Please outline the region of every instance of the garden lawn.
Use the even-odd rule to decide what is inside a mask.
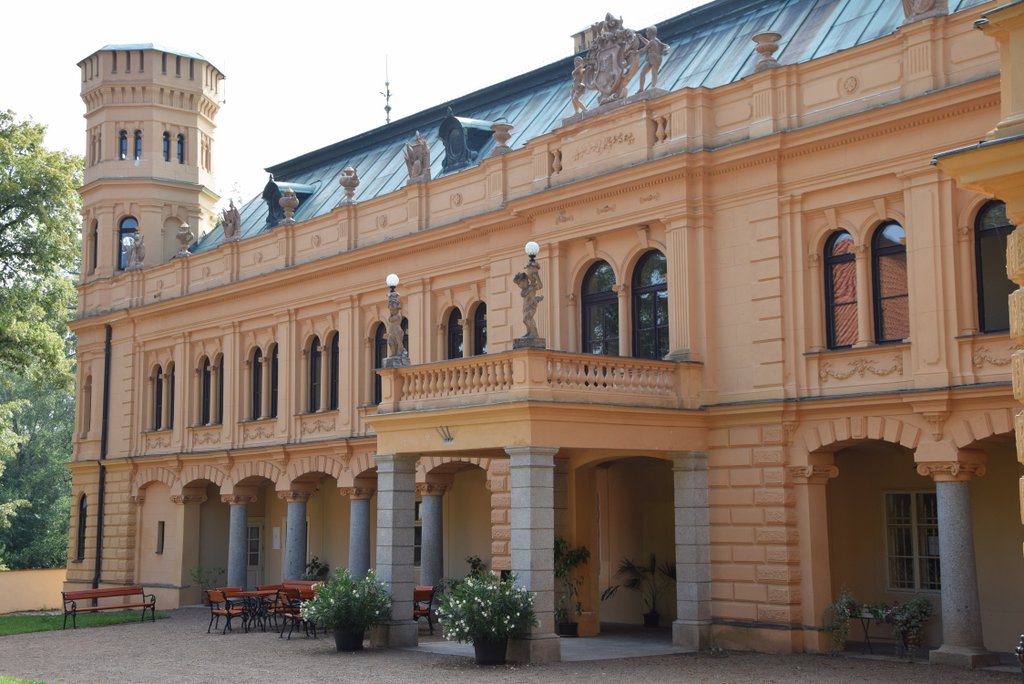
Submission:
[[[64,623],[64,614],[22,614],[20,615],[0,615],[0,636],[46,631],[61,630]],[[140,612],[125,611],[77,615],[77,628],[104,626],[142,620]],[[161,619],[169,617],[166,613],[157,613],[156,618]],[[71,620],[69,616],[67,629],[71,629]],[[0,684],[7,684],[6,680],[0,679]]]
[[[28,680],[2,675],[0,675],[0,684],[46,684],[38,680]]]

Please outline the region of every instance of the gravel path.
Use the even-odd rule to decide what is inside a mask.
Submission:
[[[478,667],[468,658],[438,655],[414,650],[367,650],[356,654],[335,653],[332,638],[313,640],[300,637],[287,641],[272,633],[205,634],[208,612],[197,607],[170,611],[171,618],[150,623],[28,634],[0,638],[0,674],[51,682],[104,683],[108,682],[199,684],[213,681],[276,682],[440,682],[444,684],[492,682],[548,682],[590,684],[601,682],[663,682],[816,684],[820,682],[898,682],[902,684],[1018,684],[1021,675],[1012,672],[968,671],[924,664],[848,657],[833,658],[817,655],[775,656],[734,652],[723,656],[679,655],[528,666]]]

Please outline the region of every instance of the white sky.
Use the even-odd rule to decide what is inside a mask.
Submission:
[[[523,0],[513,3],[448,0],[444,2],[269,2],[265,0],[231,3],[220,0],[165,2],[38,0],[6,3],[2,11],[5,29],[0,49],[0,107],[48,126],[47,146],[84,155],[85,137],[78,62],[106,44],[154,43],[203,55],[225,74],[224,103],[217,118],[214,166],[220,195],[250,198],[267,182],[264,168],[384,124],[385,58],[390,68],[392,121],[570,55],[572,34],[603,18],[606,10],[622,16],[626,27],[641,29],[702,4],[707,0],[651,0],[606,6],[580,0]]]

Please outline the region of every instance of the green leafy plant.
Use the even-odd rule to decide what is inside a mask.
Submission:
[[[537,623],[533,608],[534,596],[528,590],[515,584],[514,574],[504,580],[492,573],[483,573],[475,576],[471,575],[441,596],[437,613],[446,638],[462,642],[491,641],[521,636]]]
[[[324,627],[357,632],[364,631],[372,625],[386,622],[390,619],[392,598],[387,586],[379,580],[373,570],[369,570],[364,578],[354,578],[346,568],[339,568],[333,577],[318,585],[314,597],[303,604],[301,611],[303,617]]]
[[[902,641],[908,636],[919,636],[925,624],[932,615],[933,607],[930,600],[922,596],[917,596],[903,603],[895,602],[888,609],[885,621],[892,625],[894,635],[898,641]]]
[[[205,568],[202,566],[197,566],[189,570],[189,577],[193,584],[198,585],[203,592],[209,589],[214,588],[222,583],[225,571],[224,568]]]
[[[330,573],[329,564],[321,561],[315,555],[307,564],[302,579],[322,581],[327,579]]]
[[[554,618],[556,623],[566,623],[574,621],[574,617],[582,614],[583,610],[579,597],[579,590],[583,582],[583,577],[577,572],[578,568],[587,563],[590,557],[590,551],[584,546],[570,548],[568,541],[561,537],[556,537],[554,544],[554,575],[556,583],[556,604]]]
[[[648,562],[644,564],[639,564],[628,558],[623,558],[615,574],[615,578],[622,578],[621,584],[608,586],[602,593],[601,600],[606,600],[614,596],[620,587],[638,592],[642,598],[646,614],[657,616],[658,612],[657,607],[659,599],[666,589],[665,580],[675,581],[676,575],[675,564],[666,562],[658,565],[655,554],[651,553]]]
[[[861,609],[848,589],[844,588],[836,601],[829,605],[831,613],[831,631],[830,654],[835,655],[845,650],[845,644],[848,638],[850,629],[850,619],[859,614]]]

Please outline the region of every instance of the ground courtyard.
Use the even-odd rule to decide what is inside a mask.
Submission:
[[[0,638],[0,674],[51,682],[173,682],[184,684],[218,681],[273,682],[277,683],[329,681],[348,682],[549,682],[594,684],[598,682],[806,683],[831,682],[899,682],[903,684],[1006,683],[1021,681],[1014,667],[998,671],[968,671],[918,662],[911,664],[892,659],[870,659],[850,656],[796,655],[775,656],[751,653],[699,654],[673,654],[647,657],[565,662],[545,665],[477,667],[469,656],[434,653],[426,649],[445,647],[422,626],[420,648],[403,650],[370,650],[352,654],[335,653],[333,638],[285,640],[270,632],[206,634],[208,610],[196,607],[169,611],[170,618],[151,623],[28,634]]]

